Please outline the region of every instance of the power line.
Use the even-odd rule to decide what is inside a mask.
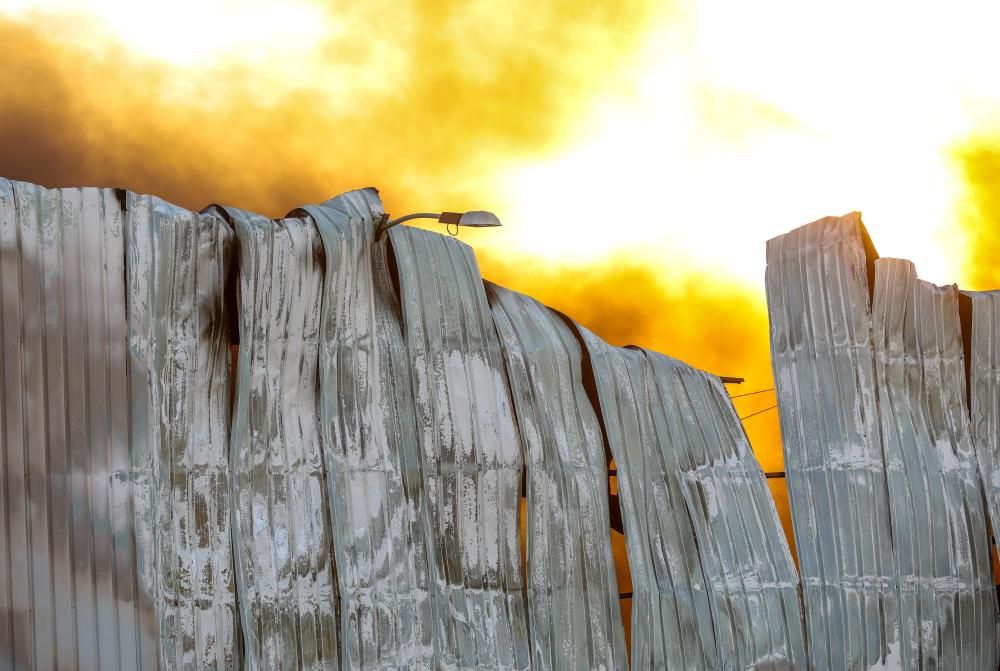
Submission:
[[[730,398],[740,398],[754,395],[771,391],[774,391],[774,387],[765,389],[735,395],[731,395]]]
[[[743,417],[740,417],[740,422],[750,418],[768,411],[777,408],[777,404],[770,406],[761,410],[751,413]]]

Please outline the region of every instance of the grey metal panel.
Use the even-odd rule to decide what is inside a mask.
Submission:
[[[960,333],[957,290],[953,285],[940,287],[918,280],[913,264],[906,260],[878,259],[876,269],[873,309],[873,334],[879,402],[899,591],[902,669],[996,669],[998,660],[996,594],[992,579],[989,537],[967,411],[962,338]]]
[[[798,577],[763,471],[754,456],[731,401],[720,379],[663,355],[645,351],[650,367],[647,396],[663,460],[677,470],[677,479],[692,526],[710,598],[717,650],[723,668],[804,668],[806,656]]]
[[[164,668],[237,668],[239,664],[236,599],[231,532],[229,446],[231,372],[224,290],[232,253],[232,231],[220,216],[195,214],[154,197],[127,194],[126,232],[129,344],[129,385],[133,416],[131,435],[138,571],[140,594],[154,606],[159,624],[159,661]]]
[[[0,660],[5,668],[42,669],[125,669],[154,667],[157,632],[149,604],[137,598],[128,432],[129,421],[124,250],[121,205],[113,189],[46,189],[30,184],[0,180],[0,313],[3,347],[0,359],[0,447],[2,479],[0,522]]]
[[[486,290],[506,362],[526,462],[527,480],[527,575],[532,667],[536,669],[627,669],[628,663],[609,533],[608,480],[604,442],[600,424],[584,387],[581,347],[574,333],[558,315],[530,297],[487,283]]]
[[[620,501],[633,586],[631,663],[633,669],[715,669],[728,668],[717,651],[709,589],[698,552],[695,531],[685,503],[676,462],[667,436],[658,433],[663,427],[652,418],[651,406],[650,366],[642,350],[614,348],[584,328],[578,328],[590,355],[605,431],[617,468]]]
[[[1000,529],[1000,291],[984,291],[980,292],[962,292],[970,299],[969,348],[968,353],[972,436],[993,530]]]
[[[786,475],[803,589],[810,666],[819,669],[867,669],[881,663],[891,666],[899,663],[898,607],[887,489],[878,420],[870,323],[866,236],[858,212],[841,217],[824,218],[768,241],[766,283],[771,329],[771,349],[779,406]]]
[[[522,458],[499,345],[476,260],[470,248],[455,239],[399,225],[389,232],[398,265],[405,336],[411,368],[424,486],[433,525],[433,586],[437,616],[436,642],[439,668],[528,668],[530,663],[520,549],[519,508]]]
[[[375,226],[383,216],[382,204],[374,188],[349,192],[318,206],[303,208],[315,220],[324,244],[326,259],[320,352],[320,416],[341,603],[341,648],[344,667],[362,669],[434,668],[434,617],[426,541],[431,531],[420,473],[420,454],[399,303],[394,293],[387,257],[387,238],[374,239]]]
[[[323,248],[312,220],[295,218],[275,220],[233,209],[226,210],[238,238],[240,254],[240,346],[231,448],[233,486],[234,536],[240,607],[246,659],[250,668],[337,668],[337,598],[319,424],[317,412],[319,328],[323,275]]]

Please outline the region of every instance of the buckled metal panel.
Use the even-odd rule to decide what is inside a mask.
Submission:
[[[0,416],[0,469],[2,473],[0,524],[0,657],[3,667],[21,669],[118,669],[155,668],[157,632],[151,601],[138,594],[130,478],[125,272],[122,209],[116,191],[109,189],[46,189],[30,184],[0,180],[0,330],[2,337]]]
[[[232,252],[232,231],[220,216],[195,214],[153,197],[127,195],[126,231],[128,283],[129,385],[132,408],[131,438],[139,588],[156,612],[159,629],[159,661],[164,668],[237,668],[240,663],[230,517],[229,439],[231,371],[227,315],[224,310],[224,289]]]
[[[962,292],[969,299],[970,319],[968,325],[969,345],[968,357],[972,436],[993,530],[1000,529],[1000,291],[984,291],[980,292]]]
[[[374,188],[346,193],[319,206],[303,208],[316,222],[327,254],[320,346],[320,414],[341,601],[341,646],[345,668],[367,669],[434,668],[434,617],[426,541],[432,531],[423,492],[408,358],[402,336],[400,306],[394,293],[387,257],[387,237],[374,240],[375,226],[383,218],[382,204]]]
[[[533,669],[626,669],[628,665],[609,534],[608,479],[604,441],[600,425],[583,384],[582,352],[575,334],[557,314],[529,297],[486,282],[487,295],[504,354],[526,461],[527,509],[527,575],[532,664]]]
[[[424,483],[433,528],[433,585],[437,618],[438,668],[529,668],[530,661],[520,549],[519,511],[522,458],[499,345],[476,260],[470,248],[455,239],[413,228],[398,226],[389,230],[399,272],[405,337],[411,369]]]
[[[240,346],[232,441],[234,539],[245,656],[252,668],[338,668],[337,633],[337,597],[317,407],[319,330],[323,275],[323,248],[312,220],[294,218],[275,220],[233,209],[226,209],[240,244]]]
[[[967,412],[963,346],[959,323],[958,293],[954,285],[940,287],[918,280],[913,264],[906,260],[880,259],[875,263],[876,274],[873,307],[873,333],[879,404],[899,591],[902,669],[996,669],[998,660],[997,613],[996,594],[992,579],[989,536]]]
[[[676,475],[693,531],[710,598],[720,668],[804,668],[806,656],[798,577],[763,471],[754,456],[731,401],[720,379],[660,354],[644,350],[650,366],[647,396],[660,451]]]
[[[698,552],[695,530],[685,504],[674,452],[661,422],[654,422],[651,410],[651,368],[642,350],[614,348],[584,328],[578,327],[590,355],[606,434],[617,467],[619,494],[633,586],[631,664],[634,669],[666,669],[680,667],[691,670],[729,668],[717,649],[710,592]]]
[[[868,669],[879,664],[899,668],[898,608],[887,489],[878,420],[869,307],[868,268],[870,257],[859,213],[838,217],[827,217],[768,241],[766,284],[771,327],[771,350],[778,400],[789,497],[803,589],[810,669]]]

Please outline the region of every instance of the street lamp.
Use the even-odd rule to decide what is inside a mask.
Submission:
[[[446,225],[446,230],[453,236],[457,235],[459,226],[472,227],[496,227],[501,226],[500,220],[494,213],[486,211],[470,211],[463,213],[451,212],[429,213],[422,212],[409,214],[383,223],[379,231],[379,236],[392,227],[409,220],[422,218],[427,219],[434,219]],[[452,225],[456,226],[453,234],[451,230]]]

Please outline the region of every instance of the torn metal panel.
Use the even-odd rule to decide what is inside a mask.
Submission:
[[[617,467],[619,494],[633,586],[631,633],[631,664],[634,669],[666,669],[681,666],[692,670],[728,668],[716,645],[709,583],[704,574],[691,519],[687,511],[673,449],[660,423],[654,421],[651,411],[651,366],[642,350],[614,348],[584,328],[579,328],[591,359],[605,431]]]
[[[529,668],[530,660],[527,635],[526,604],[521,566],[519,512],[522,459],[499,345],[476,260],[470,248],[456,239],[400,225],[389,230],[399,272],[404,328],[412,380],[424,484],[432,524],[433,586],[437,619],[437,668]]]
[[[627,669],[628,665],[609,532],[608,479],[604,441],[598,418],[583,386],[582,352],[575,334],[559,315],[527,296],[487,283],[487,294],[505,358],[526,462],[527,506],[527,575],[532,667],[536,669]]]
[[[240,246],[240,348],[231,446],[236,567],[246,659],[251,668],[338,668],[337,634],[337,596],[318,416],[318,359],[323,270],[323,248],[312,220],[295,218],[275,220],[233,209],[226,209]]]
[[[989,536],[967,412],[963,349],[959,321],[957,288],[950,286],[939,287],[918,279],[912,262],[880,258],[875,264],[876,273],[872,317],[878,394],[899,594],[901,665],[907,669],[996,669],[998,660],[997,602],[992,579]]]
[[[868,669],[879,664],[899,668],[898,609],[888,497],[878,419],[870,323],[868,270],[873,254],[858,213],[822,219],[768,241],[766,283],[771,329],[771,352],[778,398],[787,482],[803,590],[810,669]]]
[[[46,189],[30,184],[0,180],[0,331],[2,338],[0,411],[2,474],[0,517],[0,666],[21,669],[128,669],[156,667],[157,625],[151,599],[135,590],[137,582],[130,475],[125,270],[122,208],[116,192],[110,189]]]
[[[382,204],[374,188],[346,193],[323,204],[302,209],[314,219],[323,241],[326,259],[320,350],[320,416],[341,603],[340,642],[345,669],[434,668],[434,618],[426,540],[431,532],[420,472],[420,458],[408,360],[402,334],[400,308],[394,292],[387,257],[387,237],[374,240],[376,226],[383,216]]]
[[[731,401],[720,379],[660,354],[644,351],[652,369],[647,378],[650,410],[664,461],[675,469],[688,516],[691,520],[712,609],[716,646],[723,668],[804,668],[806,656],[798,576],[763,472],[753,453]]]
[[[972,436],[993,530],[1000,530],[1000,291],[989,291],[975,292],[963,292],[969,299],[970,316],[968,349],[970,401]]]
[[[126,241],[128,288],[129,380],[132,409],[131,443],[139,587],[156,611],[159,628],[158,657],[162,668],[238,668],[240,661],[230,516],[229,441],[231,369],[228,341],[228,316],[224,309],[224,289],[232,253],[232,231],[222,217],[196,214],[153,197],[127,194]]]

